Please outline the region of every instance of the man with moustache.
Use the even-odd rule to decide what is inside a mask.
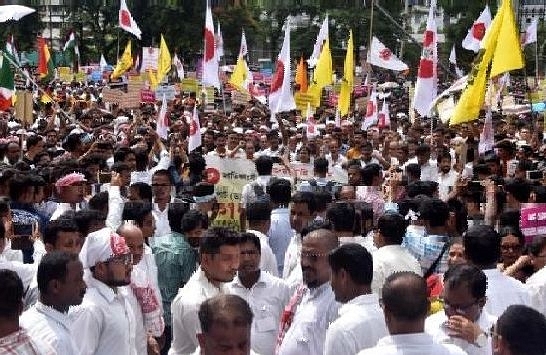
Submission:
[[[452,169],[452,159],[451,155],[447,149],[444,150],[438,155],[437,162],[439,168],[438,179],[437,178],[438,186],[439,198],[444,201],[447,201],[451,192],[456,184],[459,177],[459,175],[456,171]]]
[[[232,281],[236,274],[239,264],[240,251],[238,233],[226,228],[218,227],[207,230],[201,240],[199,252],[201,265],[183,288],[179,292],[172,303],[171,308],[173,335],[173,341],[168,355],[180,355],[194,352],[199,345],[197,336],[201,331],[198,315],[198,311],[202,302],[217,295],[228,293],[226,283]]]
[[[339,245],[337,237],[329,230],[321,226],[304,237],[301,250],[301,266],[304,285],[300,285],[284,310],[281,320],[277,342],[277,355],[310,355],[323,354],[326,332],[330,323],[337,318],[339,305],[335,300],[335,296],[329,283],[331,271],[328,261],[328,254]]]
[[[69,307],[81,304],[86,292],[86,285],[83,279],[83,268],[77,254],[60,251],[55,251],[47,254],[43,257],[38,267],[37,276],[40,298],[38,302],[28,310],[23,313],[20,319],[20,325],[25,328],[32,338],[39,337],[50,345],[60,354],[72,355],[77,353],[73,338],[70,333],[72,323],[68,316]]]
[[[133,310],[129,303],[126,286],[131,283],[132,255],[124,239],[109,229],[105,228],[88,235],[80,253],[80,259],[86,272],[85,279],[88,289],[81,305],[71,311],[70,315],[73,320],[71,331],[76,347],[76,355],[91,355],[132,354],[136,353],[135,336],[135,319]]]

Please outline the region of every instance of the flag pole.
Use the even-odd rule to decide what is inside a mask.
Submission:
[[[539,77],[539,66],[538,47],[538,38],[536,42],[535,40],[535,68],[536,82],[536,86],[538,87],[540,86]]]
[[[120,31],[118,26],[117,37],[117,60],[118,62],[120,58],[119,54],[120,48]]]

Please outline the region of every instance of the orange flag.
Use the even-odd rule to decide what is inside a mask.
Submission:
[[[307,92],[308,87],[307,70],[303,57],[301,57],[300,61],[296,69],[295,82],[297,84],[299,84],[299,90],[302,94],[303,93]]]

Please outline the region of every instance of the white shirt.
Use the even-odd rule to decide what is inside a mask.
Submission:
[[[373,241],[373,231],[366,236],[340,237],[338,237],[340,245],[348,244],[351,243],[355,243],[360,245],[366,248],[368,252],[372,253],[376,251],[377,249]]]
[[[514,278],[504,275],[502,272],[495,268],[496,269],[488,269],[483,271],[487,277],[487,288],[486,292],[487,300],[485,308],[489,314],[499,317],[510,305],[520,304],[523,305],[530,306],[530,296],[522,283]]]
[[[373,270],[372,291],[381,296],[381,290],[387,277],[396,272],[410,271],[422,276],[421,267],[417,260],[405,249],[399,245],[387,245],[380,248],[373,253]]]
[[[63,214],[67,211],[71,211],[74,210],[70,203],[58,203],[57,206],[50,219],[50,221],[56,220]],[[76,204],[76,211],[79,210],[79,204]]]
[[[256,180],[251,183],[246,183],[243,187],[241,195],[241,205],[243,208],[247,208],[247,204],[251,201],[254,201],[257,197],[254,190],[256,188],[254,187],[256,183],[262,187],[264,195],[266,192],[266,188],[272,175],[261,175],[257,176]]]
[[[157,165],[152,168],[148,170],[142,171],[135,171],[131,172],[130,186],[131,185],[137,182],[143,182],[151,186],[152,181],[152,177],[155,172],[159,170],[166,170],[170,167],[171,159],[169,152],[166,150],[162,150],[160,153],[160,159]]]
[[[342,305],[339,311],[339,317],[329,327],[327,331],[324,349],[324,355],[354,355],[360,350],[372,347],[383,337],[388,335],[388,331],[386,326],[383,312],[380,307],[379,302],[379,297],[375,294],[368,294],[359,296]]]
[[[335,301],[335,297],[329,282],[328,282],[316,288],[306,290],[301,302],[296,309],[292,323],[285,335],[282,343],[279,348],[278,355],[318,355],[323,354],[324,348],[324,343],[327,329],[332,321],[337,318],[339,304]]]
[[[133,311],[134,316],[135,320],[135,339],[136,355],[147,355],[147,336],[146,332],[144,328],[144,321],[142,311],[137,299],[133,292],[128,292],[127,294],[129,303]]]
[[[437,162],[433,160],[429,160],[426,164],[420,166],[421,172],[420,179],[423,181],[435,181],[435,183],[438,179],[438,171]]]
[[[230,283],[227,286],[231,294],[237,295],[246,300],[252,310],[254,316],[252,324],[251,339],[252,349],[256,352],[262,355],[273,355],[275,351],[276,340],[280,322],[280,318],[284,308],[290,298],[290,294],[288,286],[280,279],[270,275],[269,273],[262,271],[258,280],[249,290],[241,282],[238,276]]]
[[[337,160],[334,161],[332,157],[331,153],[329,153],[325,155],[325,157],[329,163],[329,165],[330,167],[335,166],[340,166],[340,167],[344,164],[348,162],[348,160],[344,155],[340,154],[338,154]]]
[[[268,272],[272,275],[278,277],[278,267],[276,259],[269,245],[268,239],[266,235],[260,232],[255,230],[247,229],[247,232],[253,234],[259,238],[260,242],[261,251],[260,262],[260,269],[264,271]]]
[[[135,332],[135,319],[133,310],[129,302],[127,293],[130,291],[125,287],[118,287],[116,292],[108,286],[90,275],[85,280],[88,288],[81,305],[71,309],[69,314],[73,322],[71,330],[76,347],[76,355],[109,355],[113,354],[126,355],[136,355]]]
[[[451,168],[447,174],[441,173],[443,172],[438,173],[438,178],[437,183],[438,181],[439,198],[444,201],[447,201],[449,193],[451,188],[452,190],[456,184],[459,174]]]
[[[276,257],[279,270],[279,275],[283,275],[284,260],[286,251],[290,242],[290,238],[294,235],[290,222],[290,210],[287,208],[277,208],[272,210],[271,215],[270,229],[268,233],[269,239],[269,244]]]
[[[466,353],[457,346],[450,344],[438,344],[434,342],[432,336],[425,333],[413,333],[411,334],[390,335],[380,339],[376,346],[359,352],[358,355],[442,355],[466,355]]]
[[[173,301],[171,306],[173,339],[171,347],[168,353],[170,355],[179,355],[191,353],[196,349],[198,345],[197,334],[201,332],[200,323],[198,317],[198,311],[201,304],[206,300],[221,294],[227,294],[228,289],[224,283],[219,288],[213,285],[207,278],[200,266],[180,291]]]
[[[530,295],[531,303],[532,307],[546,316],[546,267],[544,267],[538,271],[528,278],[525,285]]]
[[[443,326],[443,324],[449,320],[445,312],[440,311],[428,317],[425,322],[425,332],[431,335],[437,343],[444,344],[452,344],[456,345],[470,355],[492,355],[492,349],[491,338],[487,336],[487,342],[486,346],[480,348],[477,345],[470,343],[463,339],[449,336]],[[489,314],[483,309],[476,322],[482,331],[488,332],[496,322],[497,318]]]
[[[20,320],[20,326],[26,329],[31,338],[39,338],[53,347],[58,354],[62,354],[71,355],[76,354],[76,348],[70,333],[71,322],[67,314],[60,312],[51,307],[45,305],[38,301],[35,305],[21,315]]]
[[[302,245],[302,240],[299,234],[294,233],[290,241],[290,243],[286,251],[284,261],[283,278],[290,288],[292,293],[296,291],[296,289],[299,285],[303,283],[303,277],[301,267],[301,256],[300,256]]]

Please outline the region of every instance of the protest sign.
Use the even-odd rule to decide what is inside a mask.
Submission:
[[[540,203],[525,203],[521,205],[520,224],[521,232],[525,235],[527,243],[528,242],[532,241],[533,238],[540,235],[546,235],[546,204]]]

